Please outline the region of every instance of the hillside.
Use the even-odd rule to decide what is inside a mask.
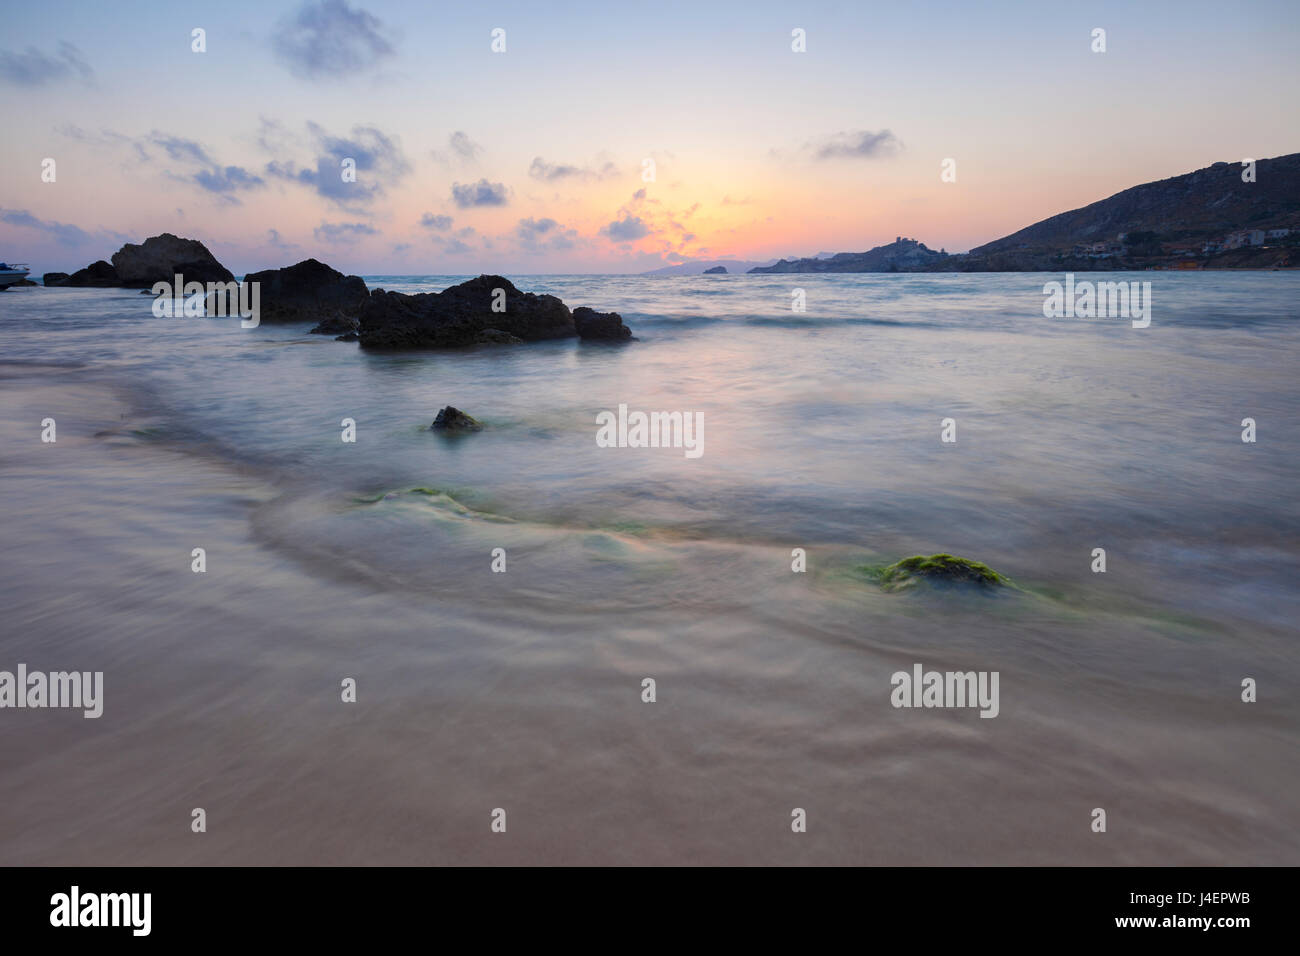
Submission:
[[[1221,162],[1190,173],[1136,186],[1084,207],[1050,217],[1010,235],[971,250],[971,256],[1021,249],[1066,252],[1077,245],[1117,239],[1121,234],[1154,233],[1163,241],[1216,241],[1230,233],[1243,230],[1300,227],[1300,153],[1256,162],[1256,182],[1242,182],[1242,164]]]

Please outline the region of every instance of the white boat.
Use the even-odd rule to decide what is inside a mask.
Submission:
[[[30,271],[28,267],[24,264],[8,264],[0,261],[0,290],[4,290],[9,286],[14,284],[26,278]]]

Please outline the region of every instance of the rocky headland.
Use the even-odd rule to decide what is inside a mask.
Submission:
[[[242,278],[245,284],[257,283],[260,300],[260,321],[272,323],[313,323],[312,333],[330,335],[374,349],[437,349],[489,344],[508,345],[568,338],[610,343],[633,341],[632,333],[617,312],[602,313],[587,307],[571,309],[556,296],[521,291],[503,276],[483,275],[435,293],[408,294],[368,288],[360,276],[348,276],[313,258],[285,267],[251,273]],[[72,274],[45,273],[44,284],[51,287],[149,288],[158,282],[172,282],[179,273],[185,282],[228,283],[236,279],[199,241],[164,233],[137,244],[126,244],[108,261],[100,260]]]

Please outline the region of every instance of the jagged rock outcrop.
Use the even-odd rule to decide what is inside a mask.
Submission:
[[[362,347],[380,349],[449,348],[514,340],[530,342],[577,336],[573,315],[565,304],[555,296],[522,292],[502,276],[483,275],[437,293],[405,294],[376,289],[361,306],[359,336]]]
[[[482,429],[482,424],[471,416],[452,406],[447,406],[440,410],[431,426],[431,430],[448,431],[478,431]]]
[[[160,281],[172,282],[177,274],[182,275],[185,282],[232,282],[234,275],[220,263],[200,241],[178,237],[170,233],[164,233],[147,239],[141,244],[126,244],[112,256],[112,265],[122,286],[128,288],[147,288]]]
[[[615,312],[601,313],[587,307],[578,307],[573,312],[573,320],[577,333],[583,340],[606,341],[615,342],[632,340],[631,330],[624,324],[620,315]]]
[[[331,267],[312,258],[284,268],[263,271],[246,275],[242,281],[259,283],[261,321],[280,322],[311,321],[321,323],[311,331],[323,334],[344,334],[357,328],[357,316],[370,294],[363,279],[357,276],[346,276]]]

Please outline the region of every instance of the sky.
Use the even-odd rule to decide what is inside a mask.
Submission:
[[[1135,185],[1207,166],[1300,152],[1300,2],[1285,2],[773,3],[443,3],[352,0],[92,3],[0,0],[0,259],[29,262],[34,272],[71,271],[162,231],[199,239],[236,275],[315,257],[354,274],[622,273],[717,257],[756,260],[868,249],[904,236],[959,252]],[[1105,31],[1105,52],[1094,52],[1097,28]]]

